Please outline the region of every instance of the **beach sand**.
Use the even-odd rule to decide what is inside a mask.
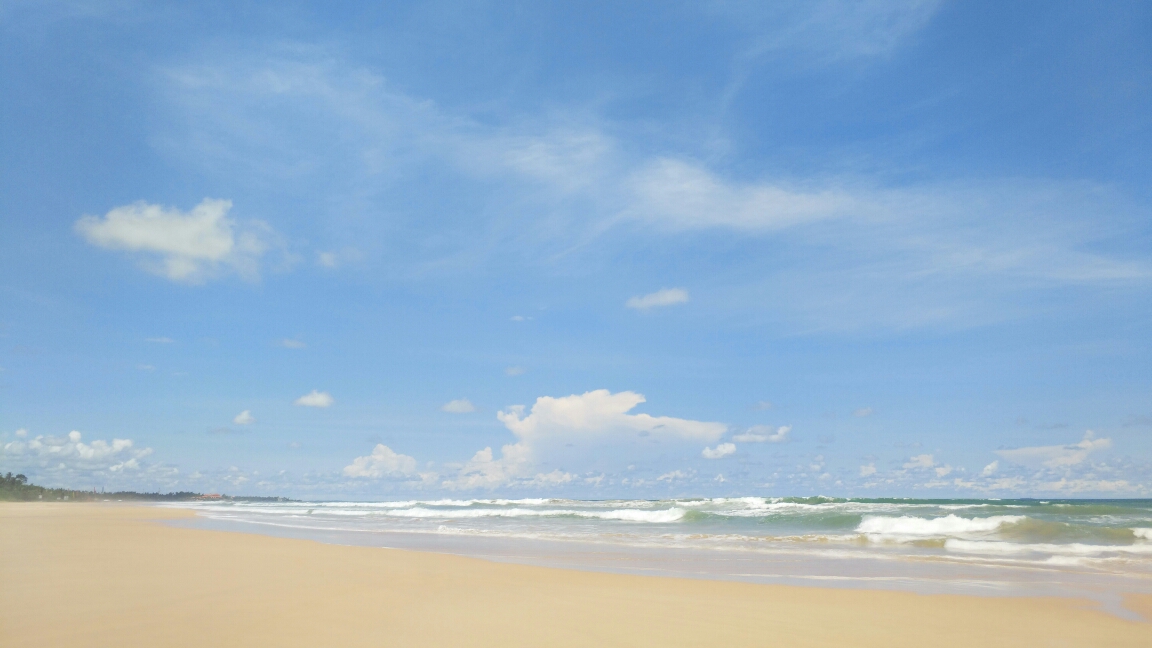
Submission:
[[[0,503],[0,645],[7,648],[73,646],[143,647],[296,646],[320,647],[387,646],[834,646],[838,647],[969,646],[1152,646],[1152,623],[1129,621],[1101,611],[1093,602],[1058,598],[998,598],[783,586],[595,573],[497,563],[463,557],[387,549],[326,545],[309,541],[166,526],[161,520],[190,516],[191,511],[126,505],[69,503]],[[1152,596],[1127,598],[1129,608],[1152,616]]]

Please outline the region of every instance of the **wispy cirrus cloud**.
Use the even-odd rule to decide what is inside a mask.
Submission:
[[[679,288],[665,288],[655,292],[630,298],[626,303],[626,307],[637,310],[648,310],[654,308],[670,306],[689,302],[689,296],[686,290]]]
[[[1152,283],[1152,263],[1100,242],[1123,236],[1131,209],[1114,189],[1087,181],[1031,179],[927,181],[896,186],[870,176],[743,174],[739,179],[688,151],[652,153],[597,117],[512,121],[494,125],[399,92],[375,72],[315,47],[290,49],[166,70],[166,93],[200,148],[198,161],[246,166],[246,171],[307,184],[320,193],[355,197],[357,209],[414,191],[395,170],[417,164],[423,179],[436,178],[479,196],[500,195],[502,208],[465,221],[444,221],[434,234],[436,256],[412,257],[415,247],[397,248],[392,260],[428,270],[473,267],[514,254],[533,265],[629,240],[687,241],[697,231],[728,233],[729,241],[786,240],[793,254],[749,257],[744,275],[761,279],[736,280],[710,288],[711,304],[737,314],[751,310],[807,329],[894,328],[977,325],[1029,315],[1020,294],[1102,288],[1146,291]],[[894,16],[931,16],[934,4],[913,3],[905,8],[861,11],[890,26]],[[420,209],[441,209],[415,200],[412,214],[397,214],[419,232]],[[317,146],[316,114],[331,131]],[[321,265],[336,258],[322,251]]]
[[[1110,448],[1112,443],[1110,438],[1097,438],[1094,432],[1090,430],[1085,432],[1083,439],[1078,443],[1063,445],[1022,447],[1014,449],[997,450],[996,454],[1003,458],[1016,463],[1028,466],[1041,466],[1049,468],[1057,468],[1073,466],[1087,460],[1091,453]]]

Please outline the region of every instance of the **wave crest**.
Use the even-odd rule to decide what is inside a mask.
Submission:
[[[996,516],[972,518],[966,518],[951,514],[945,516],[933,518],[925,518],[910,516],[891,517],[881,516],[865,516],[855,530],[859,533],[871,536],[890,537],[896,539],[905,537],[915,538],[943,537],[993,533],[1005,525],[1017,523],[1025,520],[1026,516]]]

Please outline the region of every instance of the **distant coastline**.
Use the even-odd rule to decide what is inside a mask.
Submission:
[[[154,501],[168,502],[179,501],[234,501],[257,502],[293,502],[290,498],[270,496],[237,496],[224,494],[181,491],[164,493],[158,492],[143,493],[134,491],[121,491],[107,492],[45,487],[29,483],[25,475],[9,473],[0,476],[0,501],[16,502],[23,501],[135,501],[139,502]]]

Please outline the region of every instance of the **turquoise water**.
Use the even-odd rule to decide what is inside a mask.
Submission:
[[[592,569],[771,582],[831,583],[838,586],[897,587],[928,591],[986,591],[992,593],[1062,593],[1152,591],[1152,500],[950,500],[739,497],[659,500],[453,499],[370,502],[190,503],[205,522],[224,528],[316,539],[327,542],[441,551],[519,562]]]

